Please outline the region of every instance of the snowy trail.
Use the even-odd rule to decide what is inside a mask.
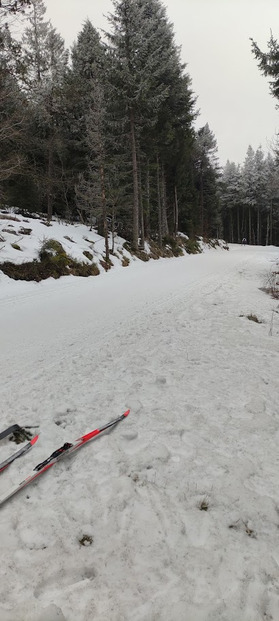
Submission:
[[[278,258],[278,248],[243,248],[232,246],[230,252],[213,251],[197,256],[139,264],[93,279],[70,279],[38,285],[10,286],[6,297],[0,295],[0,327],[1,419],[3,427],[13,422],[40,425],[41,436],[36,448],[1,477],[1,491],[20,480],[33,466],[59,446],[131,408],[131,416],[115,430],[81,450],[75,457],[59,463],[51,471],[0,510],[1,536],[1,621],[92,621],[263,621],[279,618],[279,555],[276,551],[279,519],[278,480],[278,404],[279,321],[269,336],[271,314],[277,303],[259,290],[273,260]],[[92,545],[85,547],[78,543],[83,534],[92,536]],[[246,319],[248,313],[254,313],[264,322],[260,325]]]
[[[5,288],[0,289],[0,305],[1,321],[4,328],[1,337],[1,349],[7,344],[8,353],[20,342],[29,347],[45,350],[46,338],[52,344],[64,338],[71,343],[73,331],[77,338],[86,331],[91,335],[108,335],[124,321],[134,321],[134,313],[143,312],[146,316],[153,305],[165,305],[172,301],[174,296],[184,296],[185,288],[189,293],[195,285],[199,286],[202,281],[217,280],[217,287],[221,275],[230,272],[239,261],[244,261],[238,247],[234,253],[222,253],[222,261],[219,253],[211,253],[163,262],[137,263],[128,269],[120,269],[117,274],[113,271],[104,276],[93,279],[76,279],[67,277],[56,281],[51,280],[38,283],[16,283],[17,287],[11,286],[11,292]],[[255,249],[249,248],[249,259],[254,261]],[[32,333],[25,330],[26,322],[32,325]],[[17,319],[19,304],[21,319],[20,324]],[[20,350],[25,354],[23,346]]]

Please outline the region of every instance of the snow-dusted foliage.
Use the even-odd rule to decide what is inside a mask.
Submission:
[[[224,236],[232,242],[239,242],[245,237],[251,244],[277,244],[279,239],[279,201],[278,162],[270,153],[265,157],[260,146],[255,152],[249,145],[243,166],[228,161],[223,171],[221,183],[221,199],[223,210]]]

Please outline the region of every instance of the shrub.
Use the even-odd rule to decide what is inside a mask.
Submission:
[[[113,264],[111,260],[109,258],[107,262],[106,259],[103,255],[103,257],[100,261],[100,265],[107,271],[113,267]]]
[[[43,241],[41,247],[39,251],[39,258],[41,262],[46,261],[52,260],[56,260],[63,257],[64,260],[67,256],[65,251],[61,243],[54,239],[48,239]]]
[[[52,277],[56,279],[64,275],[73,275],[86,277],[99,274],[99,268],[94,264],[88,264],[79,262],[67,255],[62,246],[58,240],[50,239],[44,241],[39,252],[39,260],[36,260],[16,265],[10,262],[5,262],[0,265],[0,269],[11,278],[16,280],[39,281]]]
[[[68,256],[60,242],[54,239],[48,239],[43,242],[39,251],[39,258],[46,271],[50,273],[54,278],[59,278],[59,276],[66,275],[69,273],[69,269],[72,259]]]
[[[57,279],[61,276],[71,274],[77,276],[81,276],[85,277],[98,275],[100,273],[96,264],[86,264],[71,260],[71,266],[60,269],[46,262],[43,263],[35,260],[31,262],[27,262],[17,265],[10,262],[5,262],[0,265],[0,270],[9,277],[15,280],[35,281],[38,282],[46,279],[50,277]]]
[[[124,256],[123,255],[122,261],[122,265],[123,267],[127,267],[130,263],[130,259],[128,257]]]
[[[18,233],[14,230],[11,228],[4,228],[3,227],[2,232],[5,232],[13,235],[18,236]]]
[[[76,261],[73,261],[73,263],[70,269],[70,272],[72,275],[84,277],[93,276],[99,275],[100,273],[99,269],[97,265],[93,263],[93,264],[80,263]]]
[[[123,244],[123,248],[129,252],[131,253],[131,246],[130,242],[126,241]]]
[[[135,252],[134,253],[134,254],[136,257],[144,262],[148,262],[150,258],[148,254],[143,250],[140,250],[140,249]]]
[[[32,229],[31,228],[27,228],[22,226],[19,230],[19,234],[24,235],[30,235],[32,231]]]
[[[170,235],[167,235],[163,240],[164,247],[165,246],[169,246],[171,250],[173,255],[177,257],[183,255],[183,251],[181,247],[178,242],[178,240]]]
[[[0,219],[10,220],[13,221],[20,222],[20,219],[15,216],[13,216],[6,214],[0,214]]]
[[[35,260],[31,262],[27,262],[17,265],[16,265],[11,262],[4,262],[0,265],[0,269],[9,277],[15,280],[38,281],[48,278],[51,274],[47,273],[43,268],[40,262]]]
[[[86,250],[84,252],[83,250],[83,255],[89,260],[91,261],[93,258],[93,257],[92,253]]]
[[[278,264],[275,269],[273,268],[267,276],[266,279],[265,285],[263,288],[263,290],[270,294],[274,299],[279,299],[279,275]]]
[[[163,238],[163,244],[166,246],[170,246],[173,251],[175,249],[177,245],[177,240],[176,242],[175,238],[170,235],[168,235]]]
[[[189,254],[194,254],[201,253],[201,249],[198,240],[190,239],[183,241],[185,249],[188,255]]]
[[[256,323],[262,323],[262,321],[258,319],[259,318],[255,315],[251,313],[248,316],[247,314],[247,319]]]

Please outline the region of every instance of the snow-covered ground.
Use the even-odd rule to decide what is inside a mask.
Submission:
[[[90,230],[89,226],[83,225],[79,223],[71,224],[54,218],[50,224],[44,217],[25,217],[12,209],[10,209],[5,212],[0,210],[0,262],[9,261],[16,264],[37,259],[42,243],[49,239],[54,239],[61,243],[65,252],[75,260],[89,264],[93,261],[97,264],[101,272],[105,271],[101,264],[105,253],[104,238],[97,233],[94,229]],[[131,259],[131,255],[123,247],[124,239],[117,236],[114,243],[115,255],[110,257],[114,267],[121,266],[123,256]],[[92,261],[83,252],[92,254]]]
[[[24,217],[11,207],[5,211],[0,209],[0,264],[7,261],[16,264],[38,260],[40,250],[43,243],[53,238],[60,243],[68,256],[79,262],[87,264],[95,263],[101,273],[105,271],[104,265],[105,249],[104,237],[98,234],[94,227],[91,231],[89,226],[78,223],[71,223],[55,218],[49,223],[44,216]],[[109,255],[112,268],[121,268],[139,260],[127,250],[126,240],[115,233],[112,241],[112,233],[109,231],[109,248],[114,251]],[[198,244],[202,252],[212,248],[212,243],[207,243],[199,238]],[[222,240],[211,240],[222,248],[227,244]],[[150,245],[145,241],[145,253],[150,256],[151,252]],[[0,286],[3,281],[3,275],[0,270]],[[184,234],[180,233],[180,238],[190,239]],[[186,250],[183,245],[180,249],[186,256]],[[167,250],[172,250],[169,246]],[[5,283],[8,284],[8,278]]]
[[[25,477],[34,466],[60,446],[131,409],[130,416],[113,429],[62,461],[0,508],[0,621],[279,621],[279,460],[278,455],[279,433],[278,393],[279,325],[278,302],[259,289],[279,255],[279,249],[231,246],[229,252],[218,249],[200,255],[142,263],[135,260],[128,269],[121,268],[88,279],[69,277],[37,283],[15,282],[0,276],[0,392],[1,430],[12,423],[39,426],[40,439],[32,450],[1,474],[0,495]],[[0,441],[1,457],[11,451],[11,442]],[[256,315],[262,323],[247,320],[250,313]],[[89,546],[79,543],[87,535]]]

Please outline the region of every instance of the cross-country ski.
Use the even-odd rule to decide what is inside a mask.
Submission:
[[[30,450],[34,445],[37,441],[40,435],[36,435],[22,447],[20,449],[13,453],[3,461],[0,464],[0,473],[4,470],[12,463],[17,459],[22,456]]]
[[[34,467],[33,473],[28,476],[19,484],[14,487],[7,493],[0,497],[0,506],[10,498],[33,481],[50,468],[58,461],[67,456],[78,449],[83,446],[92,439],[106,430],[116,425],[129,415],[130,410],[127,411],[115,419],[100,427],[80,437],[72,443],[66,443],[61,447],[53,452],[48,458]]]

